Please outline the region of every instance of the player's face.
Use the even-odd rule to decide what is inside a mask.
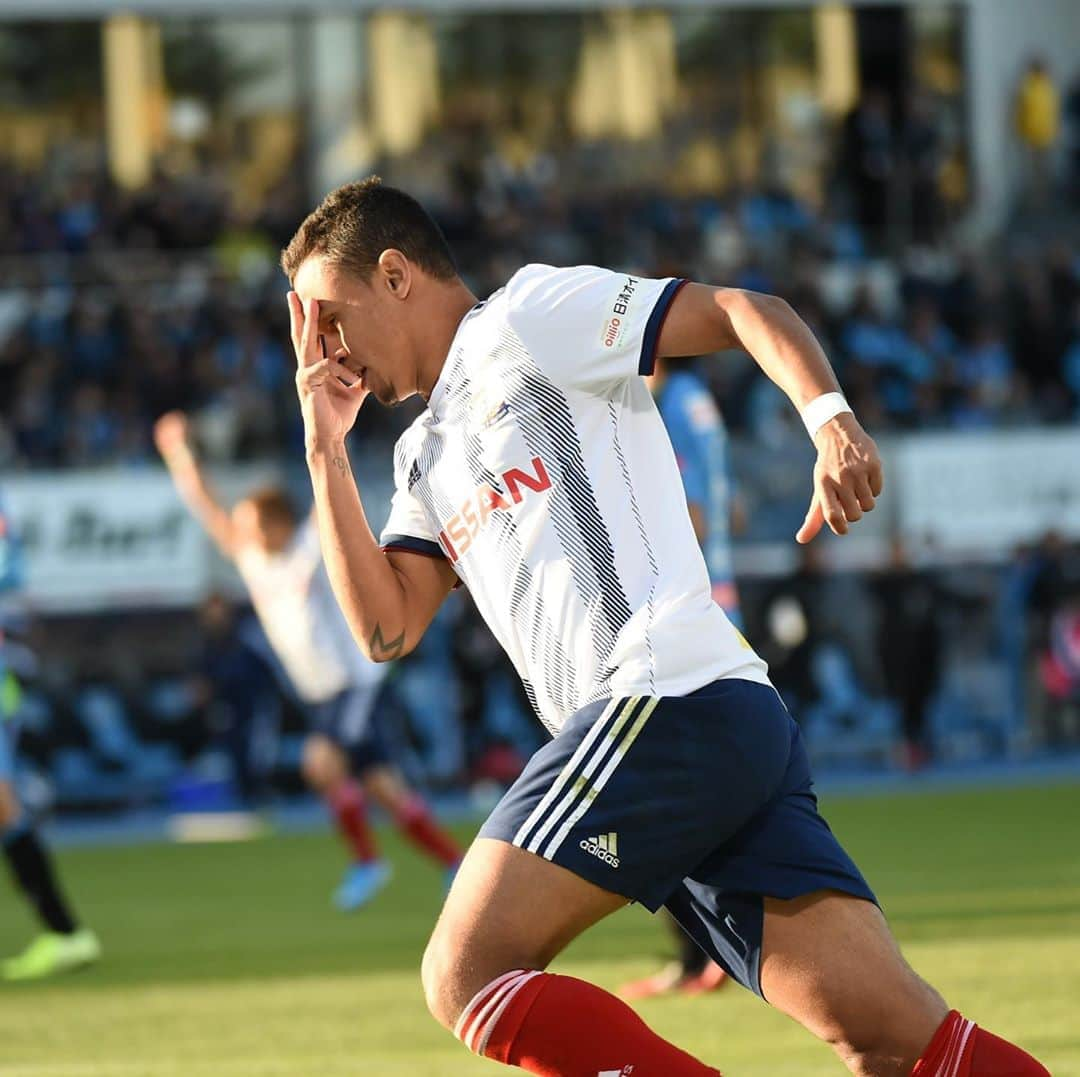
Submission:
[[[361,377],[363,387],[385,405],[395,405],[415,392],[415,369],[411,362],[405,322],[408,315],[400,298],[400,266],[386,267],[380,264],[367,281],[328,265],[323,257],[315,255],[304,261],[296,275],[294,287],[303,303],[313,298],[319,302],[319,333],[323,336],[326,354],[337,358],[351,371]]]

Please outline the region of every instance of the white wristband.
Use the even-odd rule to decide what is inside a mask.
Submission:
[[[838,392],[830,392],[817,397],[808,404],[801,410],[800,415],[810,438],[813,441],[822,426],[836,416],[842,413],[852,413],[852,409],[843,394]]]

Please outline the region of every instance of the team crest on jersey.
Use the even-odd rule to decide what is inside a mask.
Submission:
[[[487,429],[493,426],[510,413],[510,407],[507,401],[496,392],[494,387],[489,386],[480,388],[474,391],[469,402],[469,411],[472,425],[481,429]]]
[[[500,420],[510,413],[510,405],[504,401],[489,411],[484,418],[482,424],[483,428],[487,429],[494,425]]]

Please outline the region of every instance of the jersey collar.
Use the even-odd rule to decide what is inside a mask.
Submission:
[[[463,347],[462,337],[467,322],[488,303],[486,299],[478,302],[463,316],[458,326],[435,384],[432,389],[427,402],[428,410],[437,418],[437,408],[448,390],[450,377],[452,370],[456,365],[453,361],[455,356]]]

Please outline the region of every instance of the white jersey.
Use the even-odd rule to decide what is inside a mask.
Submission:
[[[236,565],[249,591],[254,608],[271,645],[302,702],[321,703],[348,689],[372,689],[385,675],[389,667],[370,662],[359,649],[334,596],[322,559],[316,525],[310,518],[298,527],[289,545],[280,553],[268,553],[251,545],[236,556]]]
[[[719,678],[737,677],[767,683],[767,668],[711,599],[708,573],[691,523],[674,451],[642,374],[651,373],[663,317],[683,281],[643,279],[593,267],[557,268],[530,264],[462,320],[425,411],[402,436],[395,451],[395,494],[380,544],[447,558],[513,662],[542,720],[555,732],[581,707],[602,697],[684,695]]]

